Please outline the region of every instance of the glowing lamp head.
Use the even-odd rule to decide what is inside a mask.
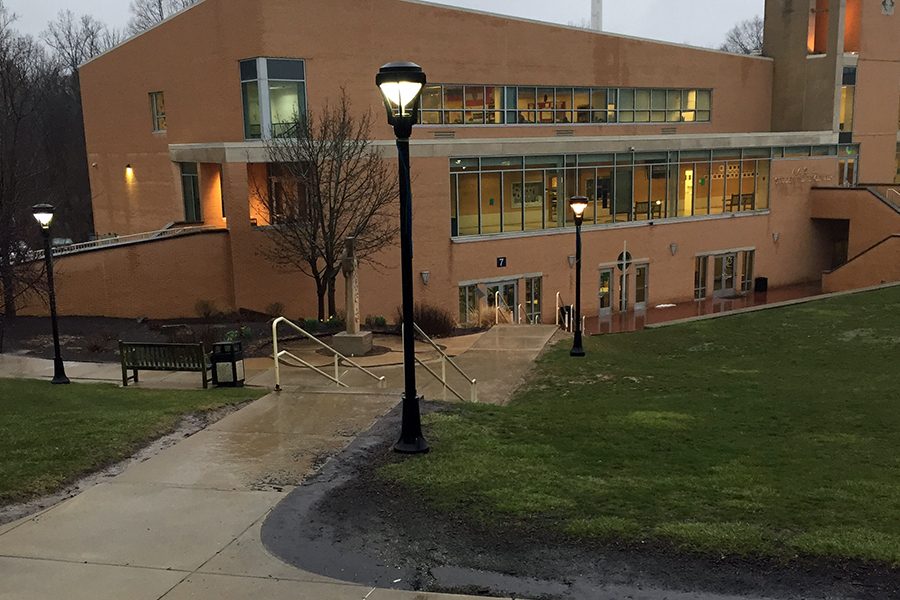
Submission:
[[[134,170],[131,164],[127,164],[125,168],[125,171],[126,179],[130,181],[133,180],[134,176]]]
[[[55,208],[51,205],[47,204],[41,204],[33,206],[33,215],[35,219],[39,224],[43,230],[49,230],[54,217]]]
[[[419,65],[409,62],[393,62],[382,66],[376,77],[376,83],[382,94],[387,112],[389,124],[393,126],[398,137],[407,138],[411,135],[412,127],[417,120],[421,95],[424,86],[427,80],[426,75]]]
[[[573,196],[568,203],[575,216],[576,224],[580,224],[582,222],[584,214],[589,204],[588,198],[581,196]]]

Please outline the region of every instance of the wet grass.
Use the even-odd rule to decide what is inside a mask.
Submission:
[[[54,386],[42,381],[0,379],[0,505],[23,501],[56,491],[78,478],[126,458],[147,443],[172,431],[183,416],[208,411],[258,398],[263,393],[251,389],[196,391],[163,391],[143,389],[123,389],[113,385],[74,384],[69,386]]]
[[[900,565],[900,287],[789,307],[625,335],[593,337],[586,341],[587,359],[572,360],[563,344],[541,358],[532,379],[508,407],[468,405],[429,417],[426,431],[433,448],[431,455],[384,466],[380,476],[410,487],[441,510],[465,513],[480,523],[499,524],[509,521],[532,523],[579,538],[630,543],[659,539],[693,551],[786,558],[798,555],[869,560]]]

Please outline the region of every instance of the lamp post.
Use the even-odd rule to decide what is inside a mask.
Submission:
[[[33,216],[39,224],[43,235],[45,267],[47,272],[51,321],[54,347],[54,376],[52,380],[52,384],[70,384],[69,380],[65,373],[64,366],[61,356],[53,272],[53,265],[50,234],[50,228],[53,220],[55,208],[48,204],[40,204],[33,207]]]
[[[382,66],[376,77],[376,82],[384,98],[389,124],[394,127],[399,161],[400,212],[402,299],[404,371],[404,393],[402,399],[402,422],[400,438],[393,448],[396,452],[408,454],[425,453],[430,449],[422,433],[420,409],[420,398],[417,394],[415,372],[415,337],[413,285],[412,201],[411,189],[409,139],[418,116],[421,93],[427,78],[420,66],[410,62],[393,62]]]
[[[574,214],[576,227],[576,256],[575,260],[576,278],[575,305],[575,326],[573,347],[570,352],[570,356],[575,357],[585,357],[585,352],[583,346],[581,320],[581,266],[582,252],[581,229],[583,222],[583,215],[588,206],[588,198],[581,196],[573,196],[570,200],[569,204]]]

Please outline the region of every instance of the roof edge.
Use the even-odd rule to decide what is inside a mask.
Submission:
[[[400,2],[438,8],[453,11],[485,16],[532,24],[558,28],[578,32],[612,37],[631,41],[648,42],[665,46],[711,53],[733,57],[760,60],[767,62],[774,62],[774,58],[758,55],[749,55],[733,53],[711,48],[678,43],[604,31],[598,31],[586,28],[497,13],[481,10],[448,5],[425,0],[397,0]]]
[[[171,14],[161,21],[146,29],[136,34],[134,34],[112,47],[80,64],[78,67],[79,71],[83,67],[97,60],[129,43],[151,31],[156,29],[162,26],[171,20],[176,18],[196,8],[208,0],[198,0],[193,4],[185,8],[179,10]]]

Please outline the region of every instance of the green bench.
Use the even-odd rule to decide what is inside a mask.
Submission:
[[[204,344],[144,343],[131,343],[119,341],[119,346],[122,370],[123,386],[127,387],[130,381],[139,382],[139,371],[154,371],[195,372],[202,373],[203,388],[207,389],[211,380],[212,367],[209,355],[206,351]]]

